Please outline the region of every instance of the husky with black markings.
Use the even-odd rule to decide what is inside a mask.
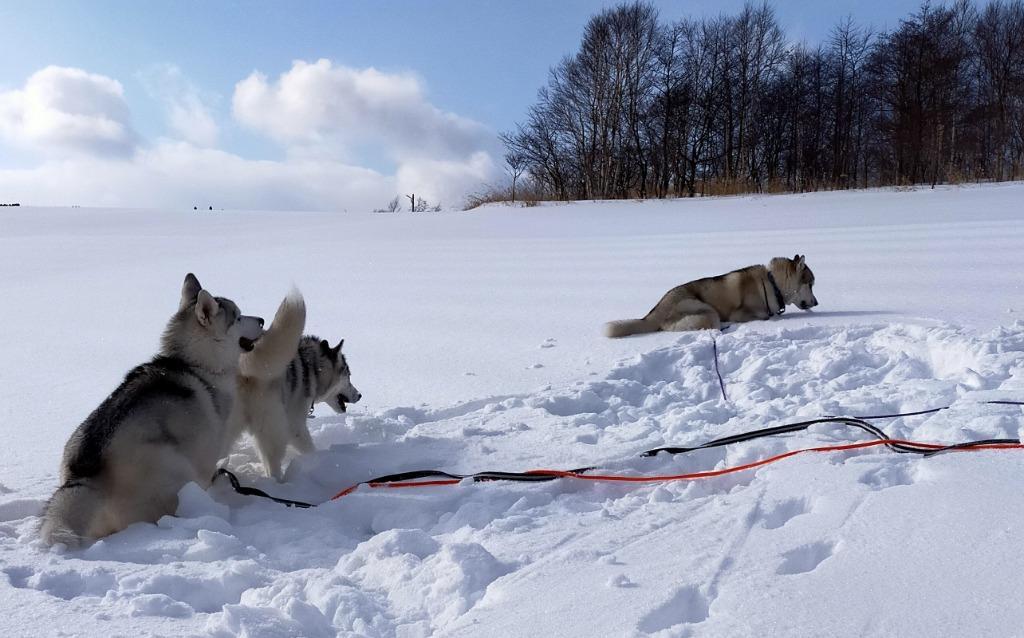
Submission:
[[[813,273],[805,261],[805,256],[797,254],[792,258],[773,258],[768,266],[756,265],[733,271],[723,275],[696,280],[676,287],[666,293],[658,303],[644,318],[609,322],[605,327],[606,336],[614,338],[637,334],[664,331],[684,331],[704,329],[719,329],[723,322],[743,322],[768,319],[784,312],[786,304],[794,304],[805,311],[819,304],[812,291],[815,280]]]
[[[60,472],[60,486],[47,503],[40,531],[43,542],[77,547],[141,521],[153,522],[176,511],[178,490],[191,481],[205,487],[210,484],[220,457],[235,394],[239,355],[255,346],[262,333],[263,319],[242,315],[235,303],[205,291],[192,273],[185,277],[178,309],[166,326],[158,356],[130,371],[117,389],[74,431],[64,449]]]
[[[327,341],[311,335],[303,335],[306,312],[304,301],[298,291],[293,291],[281,304],[270,327],[253,350],[241,356],[238,380],[238,398],[230,422],[230,432],[225,451],[225,455],[242,432],[248,432],[254,438],[266,475],[281,481],[281,464],[289,444],[303,454],[315,450],[306,422],[307,416],[315,403],[324,402],[337,412],[346,412],[346,404],[359,402],[361,395],[351,382],[351,375],[346,358],[341,352],[344,339],[332,348]]]

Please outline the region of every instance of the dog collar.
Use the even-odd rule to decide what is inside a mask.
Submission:
[[[765,301],[769,316],[782,315],[785,311],[785,300],[770,269],[767,273],[767,278],[772,287],[777,305],[778,311],[773,313],[769,304],[766,292],[765,293]]]

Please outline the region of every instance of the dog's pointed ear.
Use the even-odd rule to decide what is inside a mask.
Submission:
[[[797,269],[799,269],[805,266],[805,256],[797,254],[793,260]]]
[[[320,341],[320,347],[321,351],[325,353],[329,353],[331,350],[330,346],[328,341],[324,339]]]
[[[333,348],[333,352],[336,354],[340,352],[342,348],[345,339],[341,339],[335,348]]]
[[[184,280],[181,293],[181,298],[179,306],[179,310],[186,308],[196,300],[199,293],[203,289],[196,276],[192,273],[188,273]]]
[[[212,323],[214,317],[219,311],[219,304],[216,299],[205,290],[200,289],[196,297],[196,305],[195,310],[197,319],[202,326],[207,327]]]

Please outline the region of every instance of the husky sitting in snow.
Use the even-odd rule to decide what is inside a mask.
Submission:
[[[606,336],[614,338],[636,334],[663,331],[682,331],[704,329],[720,329],[722,322],[745,322],[758,319],[763,320],[783,313],[787,304],[794,304],[805,311],[819,304],[812,291],[815,280],[813,273],[805,262],[805,256],[797,254],[792,259],[774,258],[767,267],[760,265],[751,266],[721,275],[692,281],[669,290],[644,318],[609,322],[605,327]]]
[[[332,348],[327,341],[311,335],[303,336],[306,312],[303,297],[296,290],[281,303],[271,325],[253,350],[241,355],[237,383],[237,397],[230,421],[228,437],[223,451],[225,455],[244,430],[254,437],[267,476],[280,480],[282,476],[280,466],[289,444],[302,453],[310,452],[315,448],[305,421],[314,403],[325,402],[338,413],[345,412],[347,403],[357,403],[362,396],[351,383],[350,372],[345,356],[341,352],[343,340]]]
[[[46,506],[39,534],[47,544],[62,543],[71,548],[115,532],[137,521],[155,521],[176,511],[178,491],[189,482],[209,486],[218,462],[235,393],[239,355],[254,348],[262,333],[263,319],[242,315],[235,303],[206,292],[192,273],[185,277],[178,309],[167,324],[158,356],[130,371],[117,389],[76,429],[65,446],[60,471],[60,485]]]

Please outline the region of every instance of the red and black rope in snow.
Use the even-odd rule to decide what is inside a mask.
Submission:
[[[883,446],[896,453],[915,454],[928,457],[943,453],[991,450],[1020,450],[1024,448],[1019,439],[1011,438],[977,440],[950,444],[924,442],[891,438],[868,421],[934,413],[949,408],[949,406],[905,413],[856,417],[825,417],[760,429],[719,438],[694,446],[685,447],[667,446],[641,452],[640,457],[651,457],[663,453],[674,455],[737,444],[762,438],[804,431],[815,425],[832,424],[859,429],[873,436],[872,440],[851,443],[801,448],[737,466],[683,474],[645,476],[591,473],[597,468],[589,467],[568,470],[538,469],[521,472],[487,471],[470,474],[457,474],[439,470],[419,470],[388,475],[367,480],[338,492],[330,500],[342,498],[364,485],[374,488],[415,488],[455,485],[464,481],[483,482],[489,481],[544,482],[559,479],[628,483],[650,483],[697,480],[750,470],[802,454],[849,451]],[[226,469],[219,469],[217,476],[226,475],[235,491],[242,494],[263,497],[288,506],[307,508],[314,504],[274,497],[259,489],[241,486],[236,476]],[[1024,405],[1021,401],[997,400],[982,402],[991,405]]]

